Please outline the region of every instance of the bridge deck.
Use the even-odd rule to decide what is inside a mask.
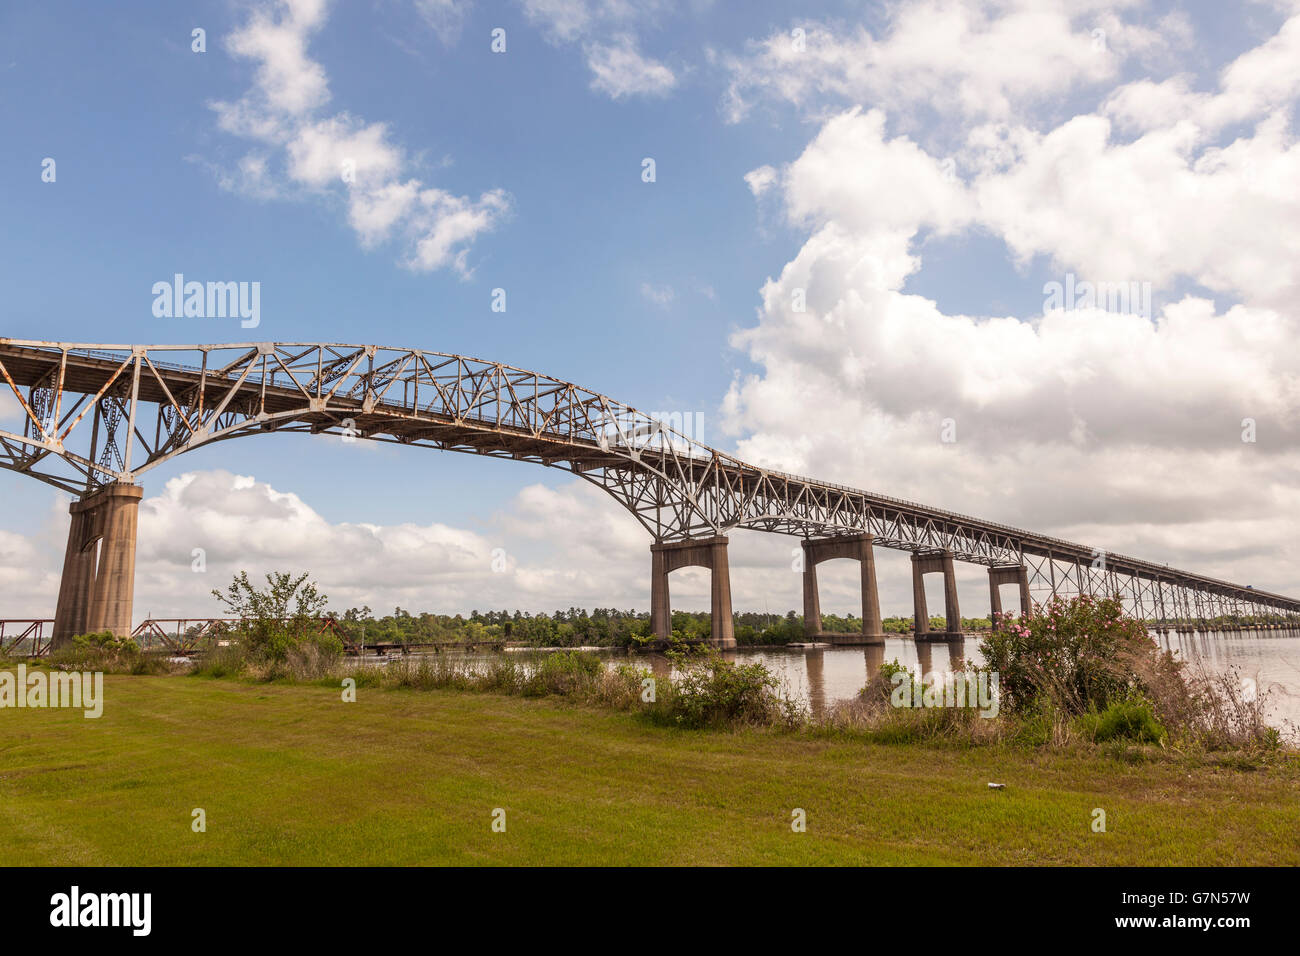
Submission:
[[[1125,575],[1300,612],[1299,600],[1160,564],[889,496],[760,468],[650,422],[649,417],[594,392],[526,370],[445,353],[351,345],[239,343],[227,345],[115,346],[0,339],[0,370],[30,415],[24,435],[0,432],[11,467],[75,491],[75,483],[45,467],[55,457],[79,467],[90,484],[129,479],[197,445],[273,431],[350,433],[369,439],[521,460],[567,469],[600,485],[621,501],[659,539],[722,533],[737,527],[815,536],[870,531],[881,545],[921,553],[951,551],[960,560],[996,566],[1043,560],[1035,574],[1055,576],[1054,561],[1093,577],[1092,562],[1103,556],[1101,575]],[[93,403],[90,396],[115,397],[131,420],[143,461],[103,463],[95,447],[78,457],[63,444]],[[134,413],[142,406],[156,409],[152,442]]]

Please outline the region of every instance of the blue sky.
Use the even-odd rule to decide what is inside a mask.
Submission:
[[[389,125],[429,181],[458,194],[503,187],[513,200],[510,215],[468,253],[471,276],[404,269],[392,245],[362,250],[335,199],[263,200],[223,191],[213,169],[234,166],[248,144],[216,129],[209,101],[236,99],[249,84],[249,70],[221,50],[221,37],[241,22],[240,6],[200,3],[188,11],[160,3],[132,5],[129,17],[101,4],[81,4],[75,17],[54,6],[9,7],[0,52],[5,78],[0,120],[10,132],[0,171],[9,186],[3,194],[6,334],[18,337],[107,342],[364,341],[458,352],[532,368],[602,390],[638,407],[706,410],[706,424],[743,357],[727,345],[728,333],[754,313],[757,288],[798,240],[776,224],[759,231],[754,202],[742,178],[755,162],[789,159],[803,143],[769,123],[727,126],[718,119],[716,95],[615,101],[591,91],[581,56],[549,44],[518,8],[472,9],[458,42],[444,46],[409,4],[337,4],[313,51],[329,69],[334,106]],[[150,286],[178,271],[194,278],[261,281],[263,319],[255,333],[219,319],[155,319]],[[362,480],[365,467],[326,453],[281,457],[253,447],[210,452],[212,458],[309,491]],[[411,511],[436,517],[445,509],[410,498],[435,464],[414,460],[397,476],[392,502],[362,514],[343,497],[318,499],[331,515],[383,521]],[[716,12],[676,20],[674,45],[688,48],[768,22]],[[464,474],[483,501],[517,486],[527,475],[440,459],[436,468]],[[673,290],[673,301],[662,306],[642,293],[642,284]],[[41,183],[40,162],[48,155],[58,162],[56,184]],[[208,30],[208,53],[190,52],[190,29]],[[507,29],[507,54],[489,52],[490,30]],[[507,313],[490,312],[491,289],[507,289]],[[648,155],[657,161],[657,182],[641,182],[641,160]]]
[[[1290,498],[1291,369],[1256,340],[1223,357],[1227,368],[1196,397],[1176,397],[1162,381],[1203,381],[1194,355],[1215,349],[1234,305],[1294,321],[1288,278],[1259,293],[1258,270],[1294,271],[1294,256],[1274,266],[1232,236],[1253,229],[1243,192],[1278,179],[1280,194],[1254,196],[1283,248],[1300,232],[1284,179],[1294,163],[1295,78],[1285,71],[1293,5],[1045,2],[1046,20],[1014,0],[789,5],[548,0],[493,4],[451,0],[283,5],[267,2],[10,5],[0,15],[0,218],[0,280],[9,337],[147,343],[263,340],[369,342],[468,354],[564,377],[644,409],[702,413],[706,441],[764,463],[1058,533],[1112,541],[1114,549],[1255,579],[1281,556],[1282,538],[1270,531],[1218,549],[1205,547],[1217,507],[1246,481],[1258,483],[1261,512],[1237,515],[1252,528]],[[540,521],[517,497],[537,483],[561,495],[541,510],[587,501],[560,473],[457,456],[384,449],[357,456],[327,441],[280,438],[203,449],[151,474],[147,496],[183,472],[224,470],[298,497],[327,524],[440,525],[502,540],[511,521]],[[339,116],[348,132],[383,126],[378,153],[397,164],[366,187],[413,181],[469,205],[488,203],[487,221],[436,263],[412,263],[412,236],[395,227],[369,243],[350,219],[355,193],[332,179],[292,169],[288,141]],[[1156,310],[1203,298],[1219,325],[1172,324],[1142,346],[1161,376],[1125,364],[1139,329],[1118,326],[1057,369],[1021,337],[982,324],[990,315],[1029,325],[1043,312],[1043,284],[1067,272],[1151,282]],[[261,326],[247,331],[232,319],[155,318],[151,285],[180,272],[193,279],[261,282]],[[301,109],[270,108],[259,58],[231,48],[237,37],[271,37],[293,15],[302,18],[303,59],[287,61],[295,82],[320,77],[328,92]],[[620,540],[603,544],[626,572],[616,582],[570,575],[520,599],[543,606],[633,601],[645,559]],[[1221,461],[1244,414],[1278,424],[1265,461],[1236,464],[1209,488],[1170,490],[1163,483],[1180,462]],[[56,541],[62,502],[39,484],[0,473],[11,536]],[[777,303],[805,270],[822,292],[815,326]],[[561,547],[530,539],[513,548],[538,571],[579,563]],[[931,433],[950,414],[972,437],[946,460]],[[259,139],[231,117],[240,103],[278,130]],[[779,565],[790,543],[755,545],[754,566]],[[1221,207],[1179,219],[1202,184]],[[807,30],[808,54],[785,56],[792,29]],[[1232,143],[1244,144],[1226,173],[1210,161]],[[1165,168],[1192,184],[1158,196]],[[1223,249],[1206,249],[1197,222],[1222,234]],[[248,156],[267,162],[256,182],[239,173]],[[1102,143],[1089,152],[1086,124],[1107,124]],[[1191,145],[1166,145],[1188,123],[1199,131]],[[955,188],[932,172],[955,156]],[[292,562],[300,556],[261,548],[258,560]],[[492,289],[506,289],[507,312],[490,311]],[[506,53],[490,51],[493,29],[506,30]],[[206,53],[191,51],[193,28],[206,30]],[[57,161],[57,181],[41,182],[44,158]],[[642,158],[655,159],[656,182],[642,182]],[[963,353],[978,376],[950,372]],[[745,177],[766,166],[770,185]],[[898,254],[917,260],[895,275]],[[1243,328],[1274,328],[1250,315]]]

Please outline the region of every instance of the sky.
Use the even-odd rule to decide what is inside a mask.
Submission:
[[[1300,593],[1295,571],[1300,528],[1300,314],[1300,163],[1295,111],[1300,91],[1300,2],[1268,0],[1243,4],[1000,0],[725,4],[708,0],[415,0],[8,4],[0,12],[0,335],[56,341],[150,344],[249,341],[373,343],[468,354],[569,380],[646,411],[691,414],[703,427],[693,437],[756,464],[900,497],[1283,593]],[[378,612],[649,606],[649,538],[610,497],[557,469],[321,437],[267,436],[199,449],[143,476],[135,617],[218,614],[211,592],[239,571],[308,570],[338,610],[366,604]],[[0,615],[52,617],[71,499],[32,479],[0,471]],[[782,613],[801,604],[792,537],[733,531],[731,580],[736,609]],[[192,280],[260,283],[260,320],[157,317],[152,286],[179,273]],[[878,549],[884,613],[911,613],[907,554]],[[824,612],[857,609],[856,568],[840,560],[819,567]],[[675,608],[708,609],[707,572],[687,568],[672,575]],[[984,569],[958,566],[963,613],[988,613]],[[0,393],[0,428],[19,425],[17,401]]]

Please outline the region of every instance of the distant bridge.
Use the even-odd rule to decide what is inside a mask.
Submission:
[[[740,527],[803,537],[805,627],[810,637],[821,633],[815,566],[830,558],[851,557],[861,565],[863,630],[853,643],[882,642],[873,548],[878,545],[912,552],[916,636],[943,638],[960,632],[954,560],[988,566],[991,612],[1001,612],[1001,586],[1014,585],[1022,614],[1054,596],[1121,594],[1129,612],[1160,629],[1207,629],[1213,621],[1290,626],[1300,622],[1300,600],[891,497],[761,468],[709,447],[662,422],[590,390],[530,371],[458,355],[366,345],[265,343],[138,346],[0,339],[0,378],[16,394],[24,413],[22,432],[0,430],[0,465],[76,494],[53,635],[55,647],[86,631],[130,632],[139,476],[187,451],[216,442],[277,432],[322,433],[526,461],[567,470],[603,489],[628,510],[652,536],[651,613],[654,634],[666,638],[670,625],[668,575],[679,567],[702,566],[712,571],[713,638],[720,646],[733,646],[726,532]],[[944,574],[946,631],[931,634],[922,577],[931,572]]]

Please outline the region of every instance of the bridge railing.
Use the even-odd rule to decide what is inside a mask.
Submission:
[[[0,655],[39,657],[45,656],[49,652],[54,623],[53,619],[0,619]]]

